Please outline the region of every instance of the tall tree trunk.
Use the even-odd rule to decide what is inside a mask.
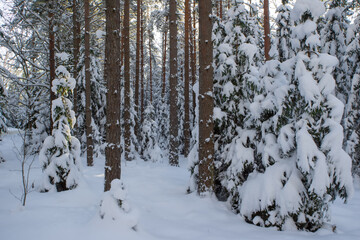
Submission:
[[[192,86],[194,86],[196,82],[196,78],[197,68],[196,70],[197,54],[196,37],[196,2],[197,1],[193,0],[193,54],[192,52],[193,60],[193,66],[194,72]],[[193,93],[193,110],[194,114],[196,110],[196,96],[194,91]]]
[[[162,96],[163,100],[165,98],[166,86],[166,65],[167,41],[167,34],[168,28],[167,30],[166,26],[163,35],[163,53],[162,70]],[[166,17],[165,24],[167,21],[168,17]]]
[[[264,0],[264,37],[265,57],[266,62],[267,61],[270,60],[269,52],[270,50],[270,30],[269,13],[269,0]]]
[[[190,72],[189,70],[190,66],[189,65],[190,61],[189,42],[189,31],[191,23],[190,21],[191,17],[190,8],[190,2],[189,0],[185,0],[185,59],[184,66],[185,70],[184,97],[184,111],[185,109],[184,118],[184,153],[185,157],[187,157],[189,152],[190,146],[190,126],[189,95],[189,81],[190,75],[189,77]]]
[[[129,16],[130,10],[130,4],[129,0],[124,0],[124,57],[124,112],[124,117],[125,125],[124,130],[125,160],[128,161],[134,160],[131,153],[131,116],[130,109],[131,111],[130,100],[130,43],[129,38],[130,20]]]
[[[93,166],[93,147],[92,130],[91,121],[92,117],[91,106],[91,98],[90,71],[90,13],[89,0],[84,0],[85,20],[85,97],[86,101],[85,102],[85,114],[86,134],[87,156],[87,166]]]
[[[177,45],[177,17],[176,12],[177,4],[177,0],[170,0],[169,19],[170,41],[170,61],[169,59],[170,67],[170,152],[169,161],[170,165],[175,166],[179,166],[178,159],[178,125],[177,102],[177,88],[176,90],[177,84]]]
[[[78,73],[78,69],[77,69],[79,61],[80,44],[81,38],[80,33],[81,35],[80,29],[81,27],[79,19],[79,5],[78,0],[73,0],[73,76],[76,81],[77,81]],[[73,109],[75,113],[76,118],[77,116],[77,97],[78,99],[77,92],[77,83],[73,91],[74,102],[73,100],[74,105]],[[73,132],[77,132],[77,127],[75,127]]]
[[[120,179],[121,175],[121,157],[120,134],[120,58],[120,1],[106,0],[106,29],[105,52],[105,56],[104,77],[107,84],[107,129],[106,133],[107,145],[105,151],[106,156],[105,167],[105,191],[109,191],[111,182],[114,179]],[[125,0],[125,4],[129,5],[129,0]],[[125,13],[129,14],[129,7]]]
[[[199,3],[199,63],[200,67],[199,78],[199,183],[198,190],[200,194],[206,192],[213,192],[214,176],[213,164],[214,152],[213,129],[213,109],[214,105],[213,98],[213,76],[212,57],[213,53],[212,38],[212,22],[210,17],[211,11],[211,0],[201,0]]]
[[[54,0],[50,0],[49,3],[49,11],[48,15],[49,19],[49,57],[50,81],[50,113],[52,112],[52,101],[55,100],[55,94],[51,89],[52,83],[56,76],[55,73],[55,42],[54,23],[55,19],[54,18],[55,4]],[[50,114],[50,133],[51,135],[53,128],[53,123],[52,114]]]
[[[137,120],[135,122],[135,134],[138,139],[139,135],[139,91],[140,71],[140,61],[141,41],[141,0],[137,0],[137,20],[136,41],[136,65],[135,86],[135,91],[134,95],[135,99],[135,111],[137,116]]]

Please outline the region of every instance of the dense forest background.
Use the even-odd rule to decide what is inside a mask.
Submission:
[[[141,160],[155,162],[168,161],[170,166],[179,166],[179,154],[188,159],[191,175],[187,193],[197,192],[202,196],[213,193],[218,200],[227,202],[231,210],[252,224],[284,230],[290,225],[302,230],[316,231],[329,221],[329,206],[337,197],[347,201],[353,194],[353,178],[358,180],[360,173],[359,119],[360,115],[360,4],[358,0],[306,0],[288,1],[206,0],[165,1],[151,0],[124,1],[72,0],[14,0],[1,2],[0,15],[0,138],[10,127],[23,130],[23,156],[38,156],[43,172],[43,180],[36,188],[42,192],[71,190],[78,186],[81,176],[81,158],[86,157],[88,167],[94,166],[94,157],[105,155],[105,191],[109,191],[102,201],[100,214],[102,218],[112,214],[107,205],[112,203],[111,198],[119,201],[118,207],[126,213],[122,191],[125,187],[121,180],[121,161]]]

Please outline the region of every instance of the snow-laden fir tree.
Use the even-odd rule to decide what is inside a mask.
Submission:
[[[348,34],[349,44],[347,50],[346,59],[349,65],[349,70],[347,74],[351,77],[351,88],[347,102],[346,108],[344,125],[345,131],[345,144],[347,153],[350,155],[353,161],[353,173],[360,176],[360,142],[359,144],[360,136],[360,127],[359,123],[360,119],[360,70],[359,66],[360,58],[360,14],[358,14],[353,24],[349,29]]]
[[[76,83],[64,66],[59,66],[56,70],[57,78],[53,81],[51,90],[56,94],[58,98],[52,101],[52,108],[53,128],[52,135],[47,137],[45,140],[39,155],[39,159],[43,172],[43,178],[41,190],[46,192],[52,190],[59,191],[57,192],[73,189],[78,185],[79,181],[81,164],[80,159],[80,143],[77,138],[73,137],[70,132],[76,121],[74,111],[72,111],[72,104],[68,98],[66,98],[70,92],[74,89]]]
[[[330,2],[329,8],[325,15],[324,20],[324,24],[322,28],[320,33],[321,39],[321,52],[337,57],[339,61],[339,63],[335,68],[333,72],[333,76],[336,82],[336,96],[345,104],[350,90],[350,80],[347,73],[348,69],[347,61],[345,60],[346,56],[346,33],[349,26],[348,14],[347,1],[343,0],[334,0]]]
[[[130,228],[136,231],[137,221],[138,223],[136,212],[133,211],[127,199],[127,191],[123,182],[119,179],[115,179],[111,182],[111,186],[110,190],[105,192],[100,205],[100,209],[99,214],[101,219],[109,221],[113,221],[119,224],[120,227]]]
[[[217,21],[214,25],[213,29],[214,53],[214,81],[215,103],[214,113],[215,127],[214,131],[215,137],[215,160],[216,176],[215,183],[216,193],[219,199],[226,200],[229,191],[230,195],[230,201],[234,210],[238,211],[238,202],[239,194],[236,188],[243,183],[254,169],[256,164],[254,158],[257,144],[256,123],[249,119],[252,111],[250,104],[259,90],[257,86],[258,65],[260,65],[262,57],[257,46],[260,40],[256,39],[258,29],[254,21],[256,18],[250,16],[245,4],[241,1],[236,1],[235,6],[229,9],[223,21]],[[235,154],[234,151],[239,151],[239,154]]]
[[[91,123],[93,132],[92,136],[94,147],[94,155],[97,156],[104,153],[105,123],[106,125],[106,113],[105,109],[106,105],[106,89],[101,70],[101,64],[99,60],[99,54],[91,51],[90,56],[90,69],[91,105],[91,110],[92,118]],[[76,131],[80,137],[82,145],[82,151],[85,152],[86,144],[85,119],[85,75],[84,54],[80,58],[79,66],[80,70],[77,80],[77,110],[78,114],[77,119],[77,127]]]
[[[157,162],[162,162],[163,158],[163,154],[162,151],[157,142],[158,137],[157,136],[158,130],[158,126],[156,125],[154,108],[151,103],[149,103],[146,108],[144,112],[144,117],[142,125],[141,134],[141,138],[142,154],[141,154],[144,160],[148,161]]]
[[[283,63],[267,67],[267,71],[280,70],[278,77],[270,81],[268,77],[262,81],[265,91],[265,98],[261,103],[263,111],[271,109],[274,113],[270,120],[274,134],[266,135],[262,152],[262,160],[271,159],[265,171],[252,173],[244,184],[239,187],[240,197],[240,213],[248,222],[262,226],[274,226],[283,229],[291,227],[311,231],[317,231],[326,222],[330,220],[329,209],[330,202],[339,196],[346,201],[352,195],[353,191],[351,172],[351,159],[342,148],[343,136],[343,130],[340,124],[344,107],[342,103],[334,94],[336,83],[331,73],[338,63],[337,58],[324,53],[318,52],[321,44],[317,30],[316,19],[325,12],[324,4],[319,1],[309,0],[298,0],[290,14],[296,25],[293,30],[292,38],[298,40],[301,51],[292,58]],[[282,72],[286,75],[286,81],[282,76]]]
[[[296,49],[296,46],[291,47],[292,40],[291,35],[291,27],[294,25],[290,17],[291,7],[288,3],[288,0],[282,0],[282,4],[278,6],[276,10],[277,16],[275,20],[276,25],[277,25],[275,38],[273,38],[272,47],[270,51],[270,56],[274,59],[276,59],[282,62],[294,56],[293,49]]]
[[[167,155],[167,154],[169,143],[168,136],[169,138],[169,120],[168,122],[169,114],[169,108],[167,102],[165,98],[161,98],[158,105],[156,117],[156,120],[158,127],[157,141],[159,146],[165,155]]]

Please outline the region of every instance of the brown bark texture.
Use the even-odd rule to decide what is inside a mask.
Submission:
[[[269,12],[269,0],[264,0],[264,37],[265,57],[266,62],[267,61],[270,60],[269,52],[270,50],[270,44],[271,46],[270,39],[270,29]]]
[[[125,126],[124,128],[125,160],[130,161],[134,159],[131,153],[131,130],[130,97],[130,44],[129,40],[130,18],[129,14],[130,12],[130,0],[124,0],[124,50],[123,48],[124,54],[124,103],[124,118]]]
[[[90,9],[89,4],[90,6],[89,0],[84,0],[85,20],[85,76],[85,121],[86,135],[87,157],[87,166],[93,166],[93,147],[92,130],[91,121],[92,117],[91,106],[91,90],[90,79],[91,75],[90,70]]]
[[[189,95],[190,67],[190,61],[189,40],[189,36],[190,36],[189,32],[191,23],[190,2],[189,0],[185,0],[185,54],[184,71],[185,76],[184,89],[184,121],[184,153],[185,157],[187,157],[189,153],[190,145],[190,114],[189,103],[190,105]]]
[[[176,89],[177,85],[177,24],[177,14],[176,16],[177,0],[170,0],[169,17],[170,44],[170,61],[169,59],[170,67],[170,138],[169,161],[170,165],[175,166],[179,166],[178,159],[178,125],[177,102],[177,94],[178,94]]]
[[[140,63],[141,71],[141,82],[140,86],[141,90],[141,115],[140,113],[141,122],[140,126],[142,125],[144,113],[144,107],[145,101],[144,103],[145,97],[144,92],[145,87],[144,78],[144,22],[143,15],[143,11],[141,8],[141,44],[141,65]]]
[[[213,50],[211,35],[212,37],[212,22],[210,17],[211,11],[211,0],[203,0],[199,2],[199,63],[200,67],[199,76],[199,181],[198,192],[201,194],[205,192],[213,192],[214,176],[214,168],[213,164],[214,152],[213,129],[214,126],[213,121],[213,109],[214,105],[213,98],[213,70],[212,66]]]
[[[149,78],[150,94],[150,104],[152,104],[153,99],[152,90],[153,92],[152,87],[152,57],[151,40],[151,32],[152,31],[148,30],[149,42]]]
[[[111,182],[114,179],[120,179],[121,175],[120,126],[120,33],[120,1],[106,0],[106,29],[105,52],[105,56],[104,77],[107,84],[107,126],[106,137],[107,145],[105,151],[106,156],[105,165],[105,191],[109,191]],[[129,1],[130,0],[126,0],[125,3]]]

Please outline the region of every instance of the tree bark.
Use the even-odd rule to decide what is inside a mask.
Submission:
[[[191,17],[190,10],[190,2],[189,0],[185,0],[185,55],[184,70],[185,76],[184,81],[185,79],[184,86],[184,111],[185,109],[184,118],[184,153],[185,157],[187,157],[189,153],[190,145],[190,123],[189,102],[189,82],[190,74],[189,67],[190,69],[189,62],[190,64],[189,39],[189,31],[191,23],[190,22]]]
[[[89,0],[84,0],[85,20],[85,97],[86,101],[85,102],[85,120],[86,134],[87,156],[87,166],[93,166],[93,147],[92,130],[91,121],[92,117],[91,106],[91,90],[90,79],[91,75],[90,70],[90,13]]]
[[[170,152],[169,161],[170,165],[175,166],[179,166],[178,159],[178,125],[177,102],[177,94],[178,94],[176,89],[177,85],[177,41],[177,17],[176,12],[177,4],[177,0],[170,0],[169,19],[170,41],[170,61],[169,59],[170,67]]]
[[[129,37],[130,21],[129,17],[130,9],[130,4],[129,0],[124,0],[124,57],[124,112],[124,117],[125,125],[124,129],[125,159],[127,161],[133,160],[131,152],[131,130],[130,125],[131,127],[130,98],[130,46]]]
[[[212,22],[210,17],[211,11],[211,0],[203,0],[199,2],[199,63],[200,67],[199,76],[199,183],[198,190],[199,194],[206,192],[213,192],[214,176],[214,168],[213,164],[214,152],[213,129],[213,109],[214,105],[213,100],[213,72],[212,61],[213,49],[211,35],[212,37]]]
[[[105,191],[109,191],[111,182],[114,179],[120,179],[121,175],[121,168],[120,123],[120,33],[120,1],[106,0],[106,29],[105,52],[105,56],[104,77],[107,84],[107,129],[106,133],[107,145],[105,151],[106,156],[105,167]],[[127,2],[130,0],[125,0],[125,4]],[[129,12],[127,8],[127,14]]]
[[[269,13],[269,0],[264,0],[264,37],[265,57],[266,62],[267,61],[270,60],[269,52],[270,50],[270,30]]]

